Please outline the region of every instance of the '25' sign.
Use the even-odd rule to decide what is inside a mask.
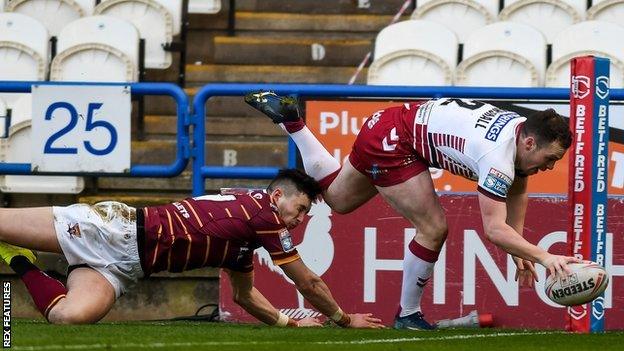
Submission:
[[[130,123],[131,116],[130,87],[122,85],[59,85],[48,84],[33,86],[33,111],[31,139],[32,169],[41,172],[73,172],[118,173],[127,172],[130,167]]]

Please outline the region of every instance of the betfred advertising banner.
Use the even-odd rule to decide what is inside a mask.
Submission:
[[[448,219],[449,235],[423,299],[423,310],[427,318],[432,321],[463,316],[473,310],[492,314],[495,327],[554,329],[564,329],[566,309],[551,302],[544,293],[545,269],[537,265],[540,280],[534,288],[520,287],[514,279],[515,266],[510,256],[490,243],[484,236],[477,198],[474,194],[442,194],[440,199]],[[382,318],[386,325],[391,325],[399,302],[404,251],[415,232],[414,228],[383,201],[380,197],[376,196],[359,209],[347,215],[334,214],[325,203],[315,204],[306,221],[293,231],[294,240],[305,263],[327,283],[332,293],[343,309],[349,312],[371,312]],[[611,282],[604,295],[605,330],[624,329],[624,242],[620,239],[624,228],[624,199],[610,198],[608,204],[608,226],[605,238],[605,267],[611,275]],[[531,242],[553,253],[563,254],[567,251],[568,205],[564,197],[530,197],[524,235]],[[311,306],[300,296],[292,283],[286,279],[278,267],[273,266],[265,250],[256,250],[254,284],[279,310],[295,318],[310,313]],[[221,274],[220,309],[223,319],[235,321],[254,321],[254,319],[233,302],[228,277]]]
[[[309,128],[334,157],[342,161],[347,157],[351,150],[353,142],[365,120],[374,113],[387,107],[399,105],[402,101],[324,101],[308,100],[305,105],[306,109],[306,123]],[[624,106],[613,104],[609,110],[612,132],[610,136],[608,160],[608,175],[609,183],[607,189],[608,193],[614,195],[624,195]],[[556,164],[554,171],[541,172],[529,179],[529,192],[533,193],[556,194],[566,194],[568,189],[568,154]],[[430,169],[437,191],[471,192],[476,191],[476,183],[442,170]],[[569,102],[535,103],[529,102],[515,103],[503,101],[487,101],[505,109],[514,111],[522,115],[527,115],[535,110],[541,110],[552,107],[565,117],[569,116]]]

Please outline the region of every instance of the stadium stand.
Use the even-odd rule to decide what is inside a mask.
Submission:
[[[624,43],[621,39],[624,35],[624,27],[610,22],[592,21],[585,21],[569,27],[557,35],[552,45],[552,62],[546,71],[546,85],[550,87],[565,87],[569,86],[570,59],[575,56],[591,54],[607,57],[611,60],[610,86],[614,88],[624,87]]]
[[[597,20],[601,21],[610,22],[617,24],[624,25],[624,0],[594,0],[591,7],[587,11],[587,20]]]
[[[385,27],[378,35],[375,42],[375,58],[368,71],[368,84],[377,85],[452,85],[452,75],[456,65],[458,44],[456,35],[449,29],[439,23],[421,20],[408,20]]]
[[[206,14],[215,14],[221,11],[221,0],[189,0],[188,9],[189,13]]]
[[[504,7],[499,14],[499,20],[519,22],[533,26],[542,32],[546,38],[547,43],[552,43],[554,38],[560,31],[569,26],[581,21],[585,18],[587,0],[507,0]]]
[[[108,16],[91,16],[79,19],[66,25],[61,32],[58,38],[58,53],[52,62],[50,70],[50,79],[56,81],[89,81],[112,82],[130,82],[138,80],[138,55],[139,35],[136,29],[131,23],[119,18]]]
[[[480,28],[473,32],[464,44],[464,60],[459,63],[455,71],[455,84],[471,86],[499,86],[532,87],[543,85],[544,75],[546,68],[546,41],[542,34],[532,27],[520,23],[510,22],[499,22]]]
[[[495,21],[498,14],[499,0],[422,0],[418,2],[418,6],[412,14],[411,18],[432,21],[440,23],[452,30],[457,36],[460,43],[464,43],[471,33],[477,29]]]
[[[10,12],[16,12],[24,14],[39,20],[48,30],[50,36],[57,36],[65,25],[70,22],[81,17],[91,15],[95,4],[93,0],[11,0],[5,6],[5,11]]]
[[[182,0],[106,0],[97,5],[94,11],[95,15],[106,15],[121,18],[133,24],[139,31],[141,38],[145,39],[145,68],[152,68],[165,69],[172,65],[172,60],[171,53],[164,50],[164,46],[170,44],[173,40],[173,36],[180,33],[181,24]]]

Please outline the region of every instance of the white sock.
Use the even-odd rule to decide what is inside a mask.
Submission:
[[[300,151],[305,171],[309,175],[316,180],[320,180],[340,169],[340,162],[333,157],[306,126],[302,129],[294,133],[289,133],[295,143]],[[282,123],[280,126],[286,131]]]
[[[406,250],[405,256],[403,262],[403,274],[400,305],[401,309],[399,316],[402,317],[421,311],[421,301],[424,289],[432,275],[435,263],[425,261],[414,255],[410,250]]]

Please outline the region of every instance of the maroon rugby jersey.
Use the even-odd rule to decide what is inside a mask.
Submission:
[[[227,268],[243,272],[250,272],[253,268],[253,251],[262,246],[269,252],[275,264],[282,265],[300,258],[293,244],[291,236],[284,223],[279,217],[277,211],[268,194],[256,191],[245,194],[235,195],[206,195],[161,206],[143,208],[145,239],[142,258],[142,265],[145,275],[160,271],[179,272],[206,266]]]

